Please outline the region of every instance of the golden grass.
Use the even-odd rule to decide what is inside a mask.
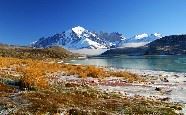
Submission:
[[[78,76],[84,78],[88,77],[99,78],[107,77],[109,76],[107,71],[106,71],[102,68],[98,68],[94,66],[90,66],[78,65],[64,65],[66,64],[62,65],[63,71],[64,71],[69,74],[74,75],[80,75]]]
[[[103,78],[111,76],[120,77],[121,77],[129,82],[139,81],[140,82],[145,80],[138,76],[137,75],[126,72],[120,71],[121,72],[108,71],[102,68],[100,68],[93,66],[76,65],[66,64],[49,63],[44,61],[34,60],[30,59],[26,59],[8,58],[0,57],[0,69],[5,68],[11,69],[9,70],[7,74],[10,73],[11,70],[18,73],[20,74],[20,79],[22,82],[22,86],[24,87],[31,88],[29,87],[47,88],[48,86],[48,80],[46,76],[47,74],[51,74],[55,72],[64,72],[69,75],[77,75],[80,77],[84,78],[88,77],[99,78]],[[1,70],[0,74],[3,75],[5,74],[1,74],[3,70]]]
[[[20,79],[22,82],[22,86],[24,87],[28,87],[32,86],[42,88],[46,88],[48,86],[48,82],[45,76],[48,73],[56,72],[56,71],[60,70],[60,66],[59,65],[46,63],[42,61],[28,59],[24,59],[8,58],[2,58],[1,56],[0,61],[0,68],[14,68],[15,71],[20,74]]]
[[[124,71],[116,71],[118,72],[115,71],[113,72],[109,72],[111,76],[120,77],[121,77],[131,83],[136,81],[139,82],[145,82],[145,79],[138,76],[138,75]]]

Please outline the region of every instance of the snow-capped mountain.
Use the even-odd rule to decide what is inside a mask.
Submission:
[[[118,45],[118,47],[138,47],[143,46],[157,39],[163,38],[162,37],[162,35],[158,33],[148,35],[148,34],[145,33],[143,34],[136,35],[132,37],[121,41]]]
[[[56,34],[53,36],[45,38],[41,38],[37,41],[32,44],[33,47],[37,47],[42,48],[53,46],[59,46],[63,47],[67,49],[80,49],[84,48],[95,49],[106,48],[106,45],[104,44],[100,44],[99,41],[100,41],[98,37],[94,34],[83,28],[84,27],[77,26],[67,31],[63,32],[60,34]]]
[[[59,34],[56,34],[52,36],[48,37],[45,38],[45,37],[40,38],[39,40],[32,43],[32,46],[38,48],[44,48],[52,46],[58,46],[63,47],[70,50],[85,49],[106,49],[120,47],[136,47],[145,45],[157,39],[161,38],[161,35],[157,33],[149,35],[147,34],[136,35],[136,36],[130,38],[126,38],[121,34],[117,32],[109,33],[103,32],[95,33],[97,32],[92,32],[82,27],[78,26],[63,32]]]

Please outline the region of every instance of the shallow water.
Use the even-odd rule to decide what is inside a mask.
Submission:
[[[186,56],[134,56],[118,55],[120,56],[102,57],[91,57],[86,59],[74,60],[68,61],[68,63],[77,64],[93,65],[100,66],[113,67],[117,68],[132,69],[152,70],[162,71],[177,72],[186,72]]]

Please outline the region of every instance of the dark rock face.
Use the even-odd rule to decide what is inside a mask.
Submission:
[[[161,88],[157,87],[154,89],[157,91],[161,91]]]
[[[114,48],[119,46],[117,45],[121,44],[119,43],[123,41],[121,40],[124,39],[123,35],[117,32],[108,33],[104,32],[101,32],[96,35],[99,36],[100,39],[106,42],[104,43],[108,46],[110,47],[108,48]]]

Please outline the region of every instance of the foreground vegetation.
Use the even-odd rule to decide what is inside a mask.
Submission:
[[[121,77],[129,83],[136,82],[146,82],[145,79],[137,75],[131,73],[120,71],[122,72],[108,71],[103,68],[97,68],[93,66],[72,65],[68,64],[60,64],[53,62],[48,62],[39,60],[27,59],[10,58],[0,57],[0,111],[10,114],[56,114],[60,113],[69,114],[79,115],[84,114],[98,114],[102,115],[111,114],[153,114],[172,115],[176,114],[175,110],[181,110],[181,105],[168,102],[160,101],[142,97],[140,96],[130,97],[121,95],[117,93],[109,93],[97,90],[96,88],[87,84],[76,85],[66,82],[59,84],[53,84],[49,83],[50,76],[57,73],[64,73],[64,75],[75,75],[81,78],[91,77],[100,79],[111,76],[116,77]]]
[[[130,97],[124,96],[118,94],[112,93],[101,92],[91,88],[92,87],[85,87],[79,86],[81,87],[63,87],[62,89],[55,91],[48,90],[32,91],[17,92],[10,87],[6,87],[6,89],[0,90],[0,106],[4,111],[8,111],[11,114],[39,114],[37,115],[50,113],[51,114],[63,113],[72,115],[93,114],[103,115],[110,114],[141,114],[139,115],[147,114],[170,115],[176,115],[175,110],[180,110],[181,106],[177,104],[165,102],[158,101],[138,96],[134,97]]]
[[[130,82],[135,82],[133,81],[142,82],[146,81],[142,78],[134,74],[126,72],[121,72],[123,71],[117,72],[111,71],[107,71],[103,68],[97,68],[94,66],[73,65],[67,64],[63,64],[53,63],[55,62],[50,63],[43,61],[28,59],[7,58],[0,57],[0,69],[1,67],[0,75],[7,77],[9,77],[13,76],[17,74],[17,79],[20,80],[22,87],[29,88],[34,87],[43,88],[47,88],[48,86],[48,80],[47,75],[58,72],[65,72],[66,75],[77,75],[82,78],[90,77],[97,78],[103,78],[112,76],[115,77],[121,77],[127,81]]]

